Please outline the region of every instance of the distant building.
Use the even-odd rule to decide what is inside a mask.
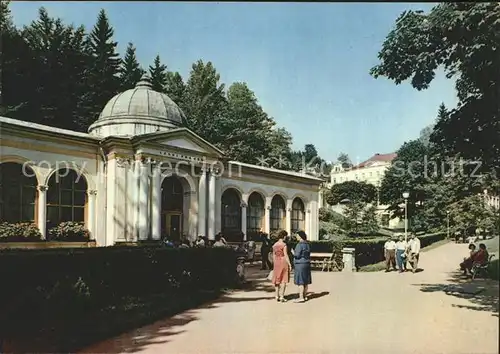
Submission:
[[[330,175],[330,186],[348,181],[365,182],[374,185],[378,187],[383,179],[385,172],[391,165],[393,159],[397,156],[395,153],[381,154],[377,153],[367,160],[355,166],[348,168],[343,168],[340,163],[333,166]]]
[[[326,186],[330,188],[334,185],[350,181],[363,182],[374,185],[378,188],[381,184],[387,169],[391,166],[392,162],[397,155],[394,153],[381,154],[377,153],[367,160],[355,166],[344,168],[341,163],[335,164],[331,169],[329,182]],[[380,205],[377,200],[377,207],[381,225],[385,227],[394,228],[398,228],[402,226],[402,222],[397,218],[391,218],[386,205]],[[332,206],[331,209],[342,214],[343,212],[344,205],[339,205],[335,206]],[[321,205],[327,205],[324,201]]]

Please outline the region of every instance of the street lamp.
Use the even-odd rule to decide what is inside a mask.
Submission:
[[[448,210],[446,211],[447,217],[447,237],[449,240],[450,236],[450,221],[449,217],[450,215],[450,211]]]
[[[404,222],[405,228],[405,244],[407,241],[408,223],[408,217],[407,208],[408,204],[409,192],[404,192],[402,195],[405,201],[405,218]]]

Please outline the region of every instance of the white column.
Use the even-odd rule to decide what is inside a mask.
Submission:
[[[152,198],[151,229],[152,240],[159,240],[161,237],[161,204],[162,200],[161,198],[162,194],[161,187],[161,169],[159,164],[156,164],[153,169],[152,182]]]
[[[149,219],[148,221],[149,191],[149,161],[144,161],[140,166],[140,171],[139,182],[140,180],[139,197],[139,240],[147,240],[149,235],[148,225]]]
[[[286,229],[285,229],[290,236],[292,227],[291,223],[292,209],[292,200],[287,200],[286,211],[286,223],[285,225]]]
[[[133,209],[133,240],[136,241],[139,239],[140,230],[139,232],[139,210],[140,188],[140,181],[141,161],[136,160],[134,165],[133,176],[133,192],[132,190],[133,197],[133,201],[132,205]]]
[[[208,236],[211,238],[215,238],[215,222],[216,200],[216,176],[217,170],[211,169],[209,176],[209,180],[208,203]]]
[[[95,233],[96,227],[95,229],[96,219],[96,199],[97,191],[95,190],[89,190],[87,191],[88,199],[88,225],[87,227],[90,233],[90,239],[95,241],[96,237]]]
[[[199,180],[198,197],[198,235],[207,236],[206,231],[206,171],[203,167],[201,173]],[[215,237],[212,234],[211,237]]]
[[[241,230],[244,235],[244,241],[248,240],[247,239],[247,204],[244,202],[242,202],[241,205]]]
[[[265,215],[264,232],[268,234],[269,236],[270,232],[270,220],[271,202],[271,198],[267,198],[266,196],[265,205]]]
[[[42,185],[37,186],[38,192],[38,210],[37,221],[39,230],[42,235],[42,239],[46,239],[46,224],[47,220],[46,215],[46,206],[47,192],[48,186]]]
[[[309,209],[306,210],[305,219],[305,231],[308,237],[311,237],[311,210]]]

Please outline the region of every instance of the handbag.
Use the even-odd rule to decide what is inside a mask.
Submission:
[[[269,281],[272,281],[274,275],[274,271],[272,270],[271,270],[268,275],[267,278]]]

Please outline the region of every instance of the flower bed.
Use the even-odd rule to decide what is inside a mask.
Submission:
[[[15,347],[10,350],[17,352],[73,352],[85,346],[155,320],[170,313],[194,306],[209,298],[213,298],[222,288],[234,286],[236,279],[236,256],[232,250],[217,248],[174,249],[155,247],[130,247],[124,246],[71,249],[25,250],[14,249],[0,250],[0,277],[2,281],[2,290],[0,294],[0,333],[4,341]]]

